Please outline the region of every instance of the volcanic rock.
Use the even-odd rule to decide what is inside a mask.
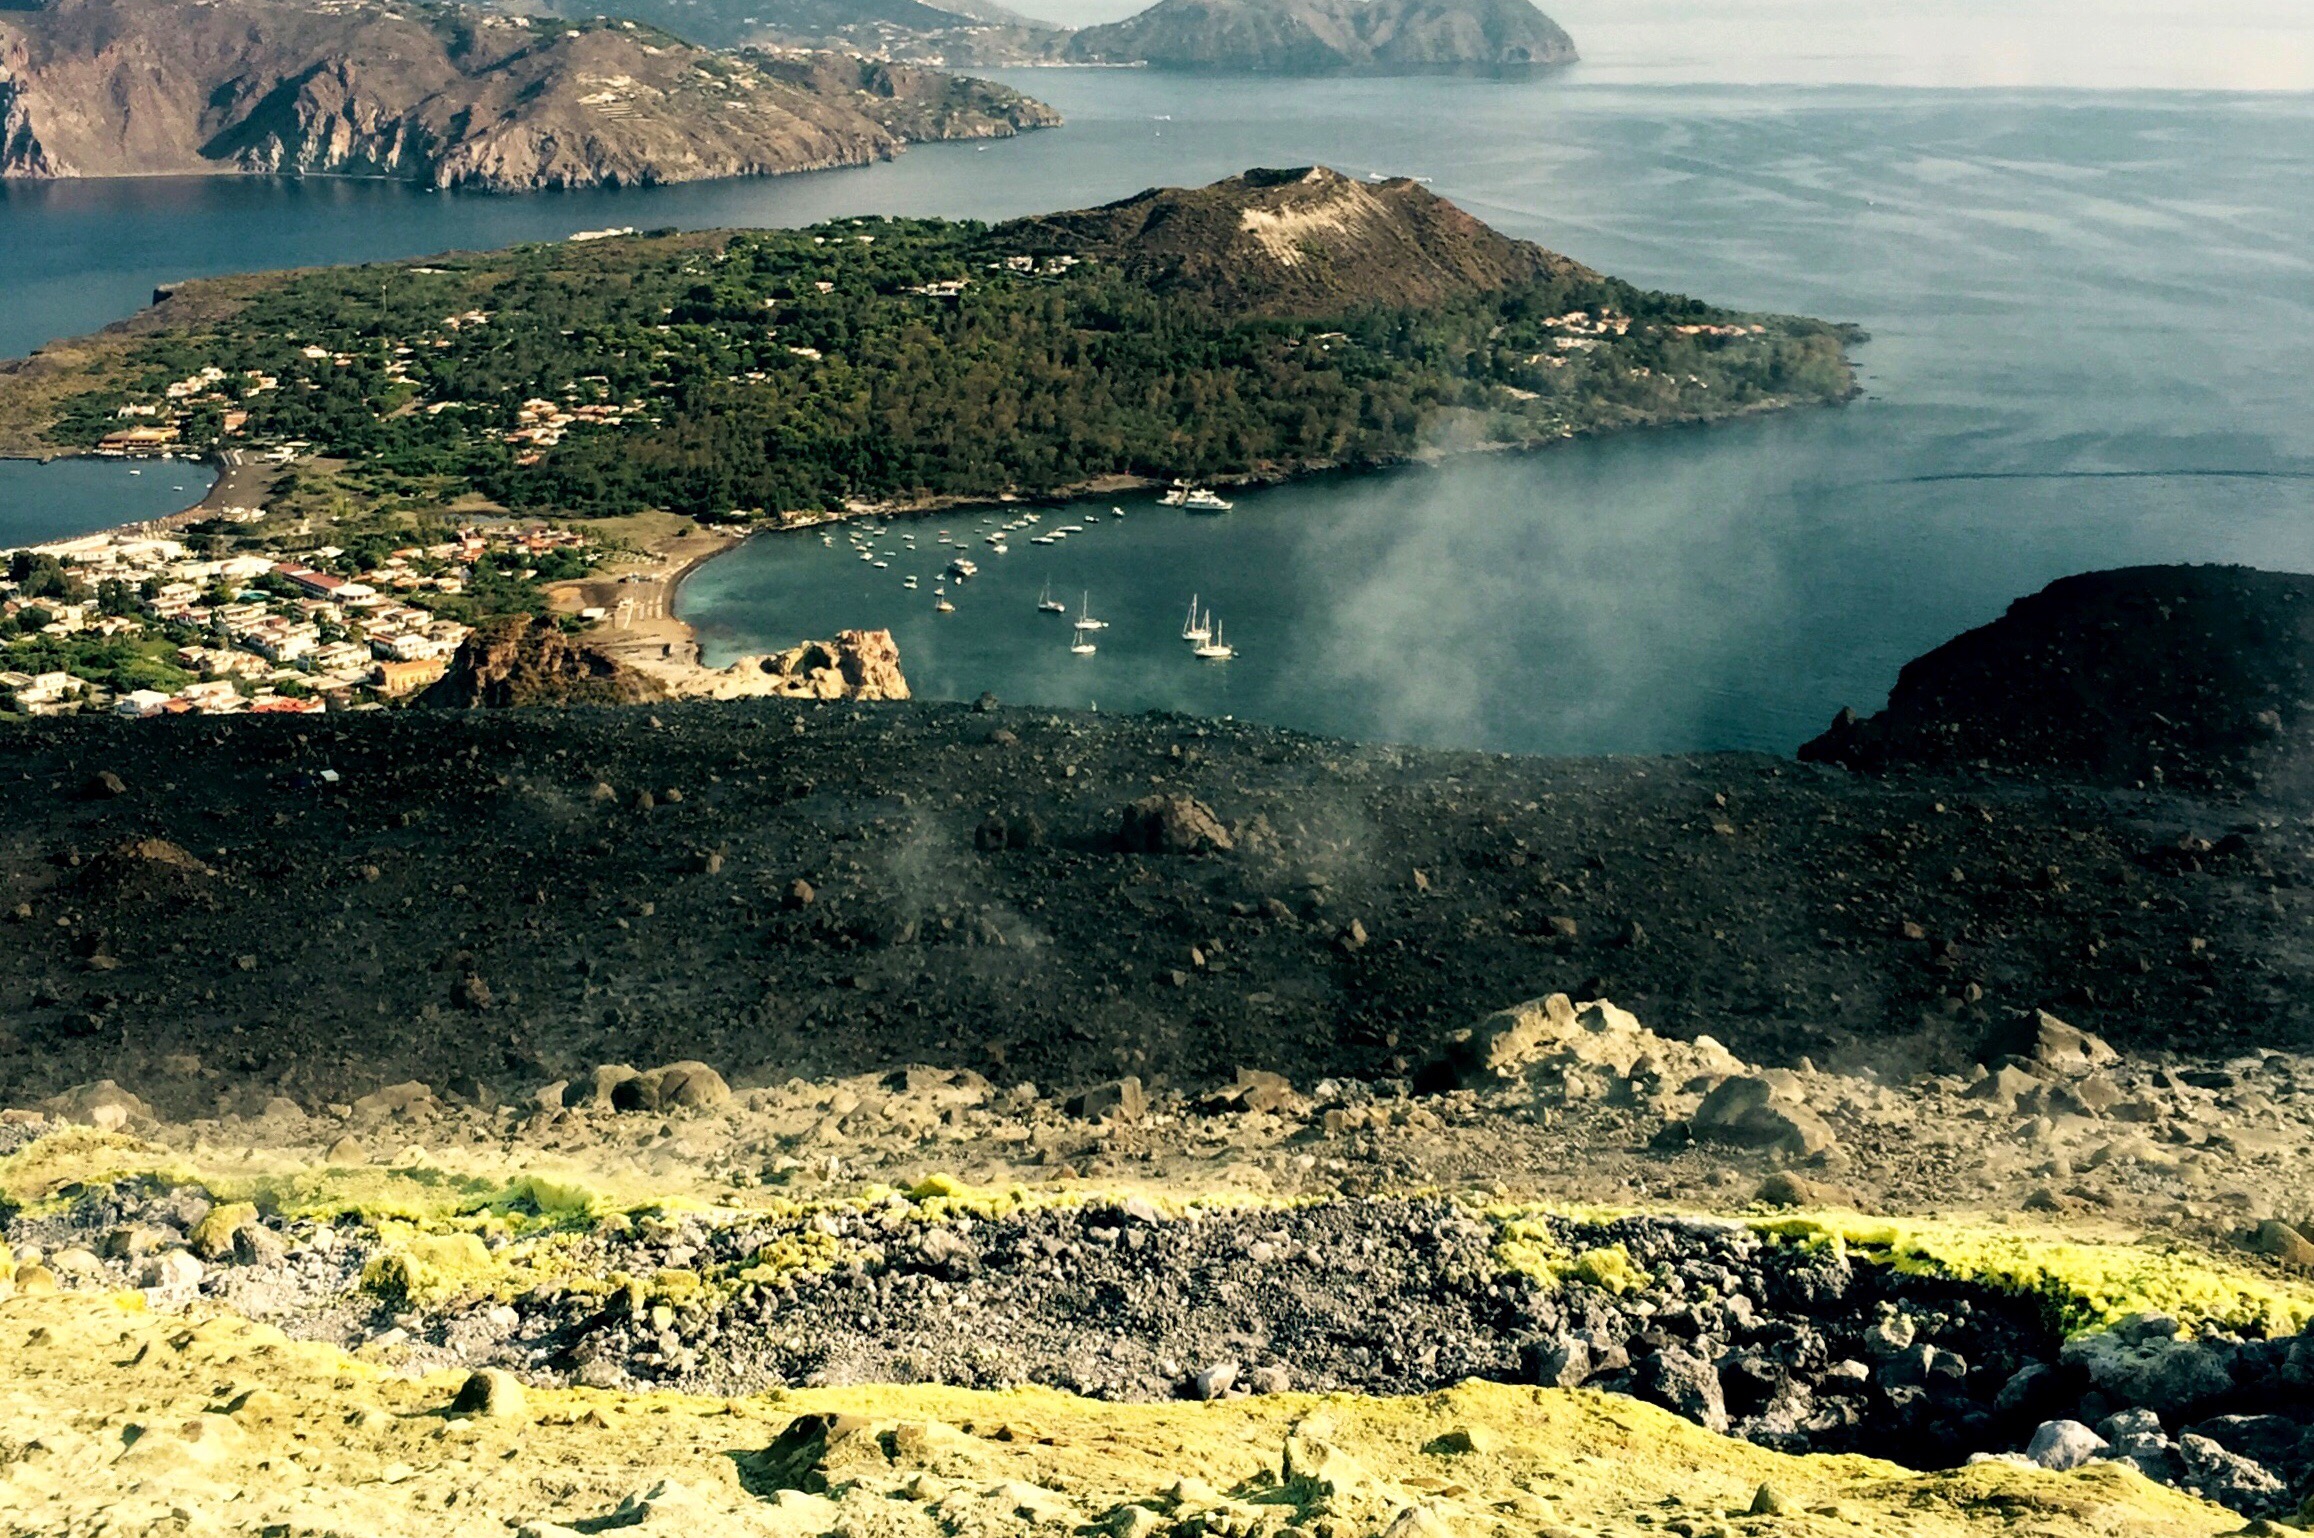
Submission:
[[[1980,1059],[1992,1064],[2007,1056],[2023,1059],[2055,1073],[2078,1074],[2109,1066],[2118,1061],[2115,1051],[2096,1035],[2073,1027],[2043,1009],[2026,1012],[1988,1035],[1980,1051]]]
[[[665,680],[673,695],[712,699],[773,698],[903,700],[910,698],[909,687],[901,670],[897,645],[889,630],[843,630],[831,641],[810,641],[777,653],[739,658],[720,671],[682,674]]]
[[[1826,1150],[1835,1141],[1831,1129],[1821,1118],[1782,1091],[1766,1077],[1727,1078],[1707,1095],[1688,1125],[1697,1140],[1813,1156]]]
[[[1155,795],[1133,802],[1122,810],[1116,843],[1123,852],[1154,854],[1193,854],[1231,851],[1234,847],[1231,836],[1211,809],[1195,799],[1181,795]]]
[[[2108,1448],[2107,1440],[2077,1420],[2060,1419],[2043,1422],[2035,1431],[2026,1449],[2026,1456],[2041,1467],[2062,1471],[2080,1467]]]
[[[1981,765],[2112,785],[2314,787],[2314,577],[2227,566],[2149,566],[2071,576],[2013,604],[2002,618],[1954,639],[1902,668],[1885,710],[1867,720],[1845,710],[1829,731],[1800,749],[1801,758],[1880,773],[1902,766],[1955,770]]]
[[[485,1369],[471,1373],[449,1406],[450,1413],[500,1418],[520,1416],[525,1412],[525,1395],[521,1382],[510,1372],[500,1369]]]
[[[420,705],[443,708],[510,707],[647,703],[666,698],[666,690],[651,677],[578,640],[556,626],[523,614],[478,627],[454,655],[446,674],[419,697]]]

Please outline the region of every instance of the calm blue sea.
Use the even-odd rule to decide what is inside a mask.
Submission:
[[[1321,480],[1244,498],[1228,518],[1192,520],[1140,504],[1050,550],[1017,543],[936,618],[928,596],[937,528],[972,529],[970,513],[916,526],[924,558],[881,571],[812,536],[759,540],[694,577],[682,603],[720,657],[850,625],[891,625],[919,693],[1226,712],[1335,733],[1506,749],[1586,752],[1794,746],[1845,704],[1877,705],[1902,661],[2064,572],[2141,561],[2233,561],[2314,570],[2314,198],[2314,98],[2306,95],[1610,85],[1560,80],[1207,81],[1142,72],[1033,70],[1009,78],[1065,111],[1069,127],[1005,144],[920,147],[886,166],[748,183],[514,200],[435,194],[370,183],[130,182],[0,190],[0,353],[127,314],[161,281],[206,272],[500,244],[606,225],[786,224],[860,211],[1006,217],[1279,163],[1417,175],[1497,226],[1631,279],[1741,306],[1798,311],[1862,323],[1868,398],[1840,411],[1633,437],[1397,475]],[[1094,657],[1075,657],[1033,604],[1044,582],[1113,621]],[[1174,637],[1193,589],[1220,611],[1239,657],[1201,666]],[[0,480],[0,536],[23,516],[26,470]]]

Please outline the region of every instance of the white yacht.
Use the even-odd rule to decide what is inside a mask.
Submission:
[[[1210,639],[1196,645],[1193,652],[1198,658],[1206,660],[1227,660],[1234,656],[1234,649],[1225,642],[1220,625],[1215,621]]]
[[[1037,606],[1040,611],[1046,613],[1065,614],[1065,603],[1051,596],[1049,579],[1045,584]]]
[[[1181,505],[1187,510],[1197,512],[1226,512],[1231,510],[1235,504],[1206,488],[1194,488],[1186,494]]]
[[[1080,615],[1073,623],[1073,627],[1079,634],[1108,628],[1107,622],[1091,617],[1089,613],[1089,591],[1081,599]]]
[[[1212,638],[1210,616],[1200,616],[1197,597],[1193,594],[1181,634],[1183,641],[1200,645]]]

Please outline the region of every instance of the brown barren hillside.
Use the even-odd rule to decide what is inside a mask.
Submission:
[[[1283,314],[1333,313],[1362,304],[1425,308],[1544,276],[1595,276],[1567,258],[1502,234],[1409,178],[1364,183],[1324,167],[1251,170],[1204,187],[1153,189],[1095,209],[1021,220],[998,232],[1024,249],[1057,248],[1118,263],[1160,293],[1200,293],[1225,306]]]
[[[998,86],[843,57],[799,66],[713,54],[632,22],[534,22],[403,3],[311,7],[282,0],[230,0],[185,7],[150,0],[60,0],[39,10],[0,13],[0,175],[34,178],[234,172],[374,175],[493,190],[662,183],[856,164],[891,156],[912,138],[998,137],[1059,121],[1049,109]]]

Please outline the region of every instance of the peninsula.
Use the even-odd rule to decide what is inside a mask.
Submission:
[[[416,261],[192,282],[129,322],[0,367],[0,452],[220,452],[294,459],[317,504],[476,508],[597,518],[655,508],[718,522],[793,521],[1175,478],[1245,482],[1846,400],[1854,388],[1846,328],[1817,320],[1738,313],[1625,283],[1490,228],[1413,181],[1361,182],[1324,169],[1249,172],[1201,189],[1156,189],[1106,207],[1000,224],[855,218],[806,229],[624,236]]]
[[[911,141],[1007,136],[1060,121],[1051,109],[998,85],[841,54],[716,54],[633,20],[530,20],[414,0],[359,0],[337,5],[288,0],[218,0],[188,7],[159,0],[53,0],[30,10],[0,8],[0,176],[37,179],[231,173],[368,175],[497,192],[676,182],[853,165],[890,157]]]

